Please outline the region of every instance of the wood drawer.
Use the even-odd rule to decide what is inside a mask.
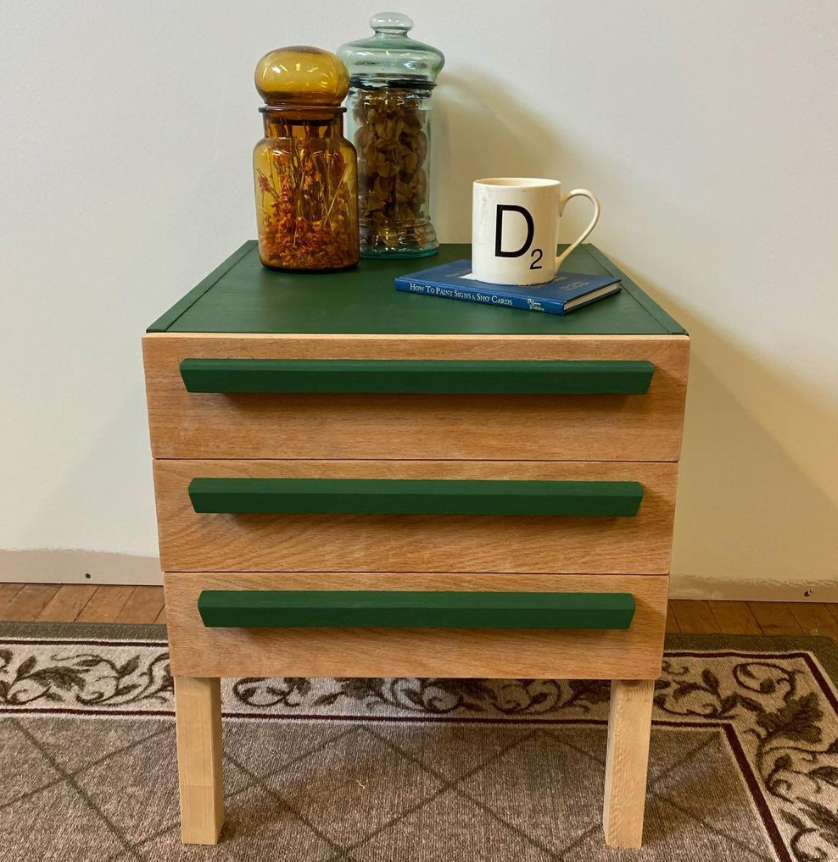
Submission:
[[[172,674],[201,677],[226,676],[289,676],[430,677],[652,679],[660,675],[669,577],[645,577],[568,574],[559,578],[545,575],[459,574],[406,574],[293,573],[248,574],[212,573],[180,573],[164,575]],[[584,631],[574,630],[333,628],[206,628],[196,608],[201,590],[409,590],[631,592],[637,605],[630,628],[623,630]]]
[[[404,336],[148,335],[144,338],[145,370],[152,449],[156,458],[359,459],[608,460],[673,461],[679,459],[690,340],[685,336]],[[644,366],[653,372],[647,391],[641,394]],[[191,387],[202,391],[187,391],[181,368],[183,361]]]
[[[154,462],[162,569],[166,571],[260,571],[409,572],[420,571],[666,574],[669,569],[677,464],[636,462],[225,461],[159,460]],[[322,502],[306,483],[264,480],[331,480],[331,485],[350,485],[350,494],[329,487]],[[237,479],[231,493],[212,494],[215,483],[196,482],[189,491],[193,480]],[[355,486],[373,484],[372,505],[362,486],[359,504]],[[384,490],[378,484],[357,480],[384,480]],[[382,510],[380,500],[392,506]],[[538,483],[534,491],[525,483]]]

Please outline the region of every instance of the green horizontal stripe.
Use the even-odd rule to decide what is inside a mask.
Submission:
[[[617,294],[561,316],[407,294],[394,290],[394,278],[425,267],[471,258],[472,248],[464,244],[443,244],[434,260],[423,261],[362,259],[357,267],[338,273],[286,272],[270,270],[261,265],[256,242],[249,241],[151,327],[150,331],[217,333],[350,334],[459,334],[471,336],[660,335],[685,333],[672,319],[621,270],[589,244],[580,245],[568,258],[565,268],[572,273],[621,278],[622,290]]]
[[[642,484],[630,481],[557,481],[330,479],[216,478],[196,478],[191,481],[188,491],[195,513],[259,514],[484,515],[575,516],[628,517],[636,515],[643,496]]]
[[[647,393],[655,368],[652,362],[641,360],[476,361],[217,359],[184,359],[179,367],[187,391],[194,393],[314,393],[339,394],[571,394],[634,395]]]
[[[635,610],[635,598],[629,593],[370,591],[286,591],[204,590],[199,596],[198,609],[205,627],[278,628],[299,627],[487,628],[504,629],[628,629]]]

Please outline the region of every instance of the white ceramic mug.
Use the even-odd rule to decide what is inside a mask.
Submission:
[[[551,281],[568,255],[588,237],[599,219],[600,205],[596,196],[586,189],[575,189],[562,196],[561,181],[529,178],[490,178],[475,181],[473,185],[472,240],[472,267],[474,279],[488,283],[514,285],[540,284]],[[592,219],[580,236],[560,255],[556,256],[560,217],[567,202],[576,195],[590,198],[594,208]]]

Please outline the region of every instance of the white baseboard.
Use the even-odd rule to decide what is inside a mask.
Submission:
[[[162,577],[158,558],[74,549],[33,549],[29,550],[0,550],[0,582],[72,584],[76,583],[93,584],[161,585]]]
[[[29,550],[0,550],[0,582],[153,585],[163,584],[158,558],[73,549],[33,549]],[[834,580],[810,581],[774,581],[704,578],[674,573],[671,580],[670,598],[693,600],[805,602],[838,602],[838,582]]]
[[[672,574],[670,586],[670,599],[733,601],[797,602],[817,602],[838,603],[838,582],[833,579],[817,581],[797,581],[725,580]]]

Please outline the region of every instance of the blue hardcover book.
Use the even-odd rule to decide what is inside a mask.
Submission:
[[[619,279],[612,276],[596,276],[565,272],[560,272],[552,281],[537,285],[494,285],[476,280],[471,273],[471,260],[459,260],[395,278],[395,288],[400,291],[431,296],[489,304],[500,307],[513,308],[562,315],[602,298],[617,293],[620,289]]]

